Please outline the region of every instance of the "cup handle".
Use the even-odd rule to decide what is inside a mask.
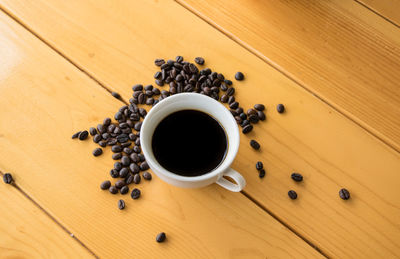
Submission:
[[[246,182],[243,176],[239,173],[231,168],[228,168],[226,172],[218,179],[216,183],[224,188],[233,192],[239,192],[245,187],[246,183]],[[233,183],[223,177],[223,176],[227,176],[233,179],[236,183],[236,184]]]

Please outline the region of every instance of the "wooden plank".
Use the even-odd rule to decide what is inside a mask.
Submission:
[[[26,198],[22,193],[12,186],[0,183],[0,234],[0,258],[89,258],[94,257],[85,248],[72,238],[59,226],[39,208],[31,201]]]
[[[356,0],[356,1],[361,3],[384,17],[398,26],[400,26],[400,1],[398,0]]]
[[[211,23],[278,69],[361,125],[400,152],[400,112],[400,29],[354,1],[293,1],[277,0],[273,1],[225,0],[216,1],[210,0],[177,0]]]
[[[248,257],[264,258],[268,256],[281,258],[294,257],[322,257],[319,253],[240,193],[231,193],[216,185],[200,190],[190,190],[171,187],[155,177],[151,182],[143,181],[137,186],[143,191],[140,200],[132,200],[129,195],[112,195],[107,191],[101,191],[98,184],[109,177],[109,170],[113,164],[110,150],[106,149],[102,157],[94,158],[90,152],[97,146],[91,141],[71,140],[71,133],[98,123],[107,116],[112,116],[122,104],[110,95],[96,83],[2,13],[0,17],[2,68],[0,72],[0,102],[3,108],[0,113],[3,122],[0,126],[0,166],[6,170],[14,173],[16,182],[47,211],[101,258],[148,258],[189,258],[193,257],[206,258]],[[155,235],[164,230],[168,236],[168,242],[161,244],[155,242]],[[117,201],[122,198],[126,201],[127,208],[121,212],[117,207]]]
[[[179,53],[191,61],[197,55],[205,57],[207,65],[231,78],[236,71],[241,70],[246,73],[246,80],[235,83],[238,99],[245,109],[256,103],[266,103],[268,120],[256,126],[255,132],[242,138],[238,157],[233,166],[246,176],[248,184],[246,192],[280,219],[311,241],[330,256],[345,257],[392,257],[400,253],[397,240],[400,240],[400,230],[396,222],[400,221],[399,202],[400,193],[397,186],[399,180],[400,162],[399,154],[314,97],[287,78],[177,4],[166,1],[152,2],[114,2],[111,7],[107,1],[86,2],[38,1],[33,5],[28,2],[17,3],[13,1],[5,3],[10,11],[72,60],[109,87],[119,92],[127,99],[131,96],[130,86],[135,83],[150,83],[155,69],[152,61],[157,57],[173,57]],[[260,180],[254,167],[256,160],[264,161],[267,171],[266,179]],[[341,187],[349,188],[353,196],[351,201],[345,202],[339,199],[338,192]],[[296,185],[290,178],[290,173],[295,170],[305,175],[304,183]],[[248,143],[250,138],[256,138],[263,146],[260,154],[251,149]],[[287,114],[275,113],[275,105],[282,102],[287,106]],[[298,191],[299,199],[294,202],[288,199],[287,191],[291,189]]]

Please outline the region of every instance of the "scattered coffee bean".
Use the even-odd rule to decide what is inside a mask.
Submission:
[[[143,178],[146,180],[151,180],[152,179],[152,175],[148,172],[144,172],[143,174]]]
[[[120,193],[123,195],[128,193],[129,191],[129,187],[126,185],[124,186],[120,189]]]
[[[229,105],[235,102],[235,97],[234,96],[230,96],[228,99],[228,103]],[[231,109],[235,109],[237,108],[233,108]]]
[[[92,126],[89,130],[89,132],[91,136],[95,136],[97,133],[97,129],[93,127]]]
[[[232,96],[235,92],[235,89],[232,87],[228,89],[226,93],[227,93],[228,96]]]
[[[243,80],[244,78],[244,74],[241,72],[237,72],[235,75],[235,79],[239,81]]]
[[[130,167],[130,171],[134,174],[136,174],[140,172],[140,168],[137,164],[133,163],[131,163],[129,169]]]
[[[78,138],[81,132],[82,131],[79,131],[77,132],[72,135],[72,139]]]
[[[115,183],[115,187],[119,189],[120,189],[127,184],[125,182],[124,180],[119,180]]]
[[[230,103],[229,107],[232,109],[237,109],[239,105],[239,103],[235,101],[235,102]]]
[[[122,156],[121,161],[122,165],[125,166],[129,166],[131,161],[130,162],[130,158],[127,156]]]
[[[245,121],[244,119],[240,125],[243,127],[245,127],[245,126],[250,124],[250,122],[249,121],[245,119]]]
[[[350,193],[347,189],[343,188],[339,191],[339,194],[340,198],[344,200],[348,200],[350,197]]]
[[[227,103],[229,98],[229,96],[225,94],[223,95],[222,95],[220,99],[222,103]]]
[[[138,199],[140,197],[141,193],[141,191],[139,189],[135,188],[134,188],[131,193],[132,200],[133,199]]]
[[[252,132],[253,126],[249,124],[249,125],[244,126],[242,130],[242,133],[245,134],[249,133],[251,130]]]
[[[6,173],[3,175],[3,179],[4,183],[9,184],[11,184],[13,182],[13,178],[11,174],[10,173]]]
[[[119,145],[113,145],[111,149],[113,151],[111,152],[117,153],[122,151],[122,147]]]
[[[146,163],[148,162],[142,162],[140,166],[140,169],[143,171],[150,169],[149,168],[148,164]]]
[[[232,86],[232,81],[230,80],[225,79],[224,81],[226,85],[230,86],[231,84]]]
[[[133,181],[135,184],[139,184],[141,180],[141,178],[139,174],[135,174],[133,180]]]
[[[256,104],[255,103],[254,108],[259,111],[264,111],[265,107],[263,104]]]
[[[132,153],[130,156],[130,158],[133,163],[137,163],[140,162],[140,159],[137,153]]]
[[[251,108],[247,110],[247,115],[249,116],[253,115],[257,115],[257,114],[256,110],[255,110]]]
[[[203,59],[205,58],[200,57],[196,57],[194,60],[197,64],[202,65],[204,65],[205,60]]]
[[[113,194],[117,194],[118,193],[118,189],[114,186],[112,186],[109,188],[109,192]]]
[[[165,60],[163,59],[156,59],[154,63],[155,63],[156,66],[163,66],[161,65],[165,64]]]
[[[137,138],[135,141],[135,145],[137,146],[141,146],[140,139],[141,138]]]
[[[163,232],[159,233],[156,237],[156,241],[159,243],[164,242],[166,238],[166,234]]]
[[[108,146],[112,146],[116,144],[118,142],[116,138],[112,138],[108,140],[107,143]]]
[[[111,169],[110,171],[110,175],[112,178],[116,178],[119,177],[119,172],[115,169]]]
[[[134,129],[137,131],[140,131],[142,124],[142,122],[138,122],[134,125]]]
[[[122,153],[115,153],[112,155],[112,159],[114,160],[118,160],[121,159],[122,155]]]
[[[107,141],[103,140],[101,140],[97,143],[102,147],[106,147],[107,145]]]
[[[135,146],[134,145],[133,150],[135,153],[140,153],[141,152],[141,148],[139,146]]]
[[[247,115],[246,114],[242,112],[242,113],[239,114],[239,115],[242,120],[246,120],[247,119]]]
[[[257,115],[259,119],[259,120],[264,121],[266,118],[266,116],[264,112],[262,111],[257,111]]]
[[[118,207],[121,211],[122,210],[125,208],[125,202],[123,200],[119,200],[118,203]]]
[[[111,93],[114,98],[119,99],[121,98],[120,94],[116,92],[113,92]]]
[[[138,154],[138,156],[141,162],[145,161],[146,160],[143,154]]]
[[[122,168],[119,172],[119,177],[121,178],[125,178],[129,173],[129,169],[126,167]]]
[[[126,184],[128,185],[132,183],[133,181],[134,176],[131,174],[129,174],[125,179]]]
[[[100,135],[101,134],[102,134],[106,132],[106,129],[104,125],[103,124],[99,124],[97,125],[97,129]]]
[[[278,113],[283,113],[285,110],[285,108],[283,104],[279,104],[278,103],[277,108]]]
[[[294,190],[290,190],[288,193],[288,195],[292,200],[297,199],[297,194]]]
[[[122,168],[122,164],[120,162],[116,162],[115,164],[114,162],[114,169],[118,171],[119,172]]]
[[[303,176],[301,174],[297,173],[293,173],[292,172],[291,177],[294,181],[299,182],[303,180]]]
[[[256,141],[255,140],[251,140],[250,143],[250,145],[253,149],[258,150],[260,149],[260,144]]]
[[[248,118],[249,121],[254,124],[258,123],[259,119],[258,115],[251,114]]]
[[[126,143],[122,143],[121,146],[123,148],[129,147],[132,143],[130,142],[124,142]]]
[[[92,152],[95,157],[100,156],[103,152],[104,151],[100,148],[97,148],[92,151],[94,152]]]
[[[89,135],[88,131],[85,130],[85,131],[80,132],[78,138],[79,136],[79,140],[83,140],[87,139],[88,135]]]
[[[259,170],[263,169],[263,163],[260,161],[259,160],[256,164],[256,169]]]
[[[106,190],[110,188],[111,186],[111,182],[107,180],[105,181],[103,181],[100,186],[100,187],[102,190]]]
[[[259,172],[259,178],[263,178],[265,175],[265,170],[263,169],[262,168]]]

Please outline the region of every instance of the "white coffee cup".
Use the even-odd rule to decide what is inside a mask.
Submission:
[[[148,164],[155,174],[164,181],[168,183],[179,187],[192,188],[203,187],[215,183],[233,192],[238,192],[242,190],[246,184],[246,182],[242,175],[230,167],[238,151],[240,140],[239,130],[235,120],[229,111],[219,102],[209,97],[196,93],[181,93],[169,97],[163,100],[153,107],[144,119],[140,133],[140,137],[141,147]],[[224,159],[218,167],[208,173],[198,176],[182,176],[169,171],[162,167],[156,159],[152,150],[152,139],[155,129],[164,118],[169,115],[180,110],[196,110],[201,111],[210,115],[219,122],[224,129],[228,140],[228,148]],[[234,180],[236,184],[222,177],[227,176]]]

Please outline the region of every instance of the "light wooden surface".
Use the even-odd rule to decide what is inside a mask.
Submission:
[[[395,24],[400,27],[400,1],[398,0],[356,0],[358,1],[376,12],[389,20]]]
[[[119,195],[113,196],[106,191],[100,191],[99,184],[105,179],[110,178],[108,172],[112,166],[111,151],[107,149],[101,157],[95,158],[90,152],[97,146],[90,140],[83,142],[71,139],[71,133],[98,123],[107,116],[111,116],[122,104],[96,83],[1,12],[0,17],[2,68],[0,72],[0,102],[3,108],[0,113],[3,122],[0,127],[1,170],[12,172],[19,186],[100,258],[257,258],[275,257],[280,258],[297,257],[310,258],[323,256],[240,193],[231,193],[215,185],[200,190],[189,190],[172,187],[162,182],[155,176],[151,182],[142,181],[138,186],[142,191],[140,200],[132,200],[129,195]],[[168,242],[161,244],[155,242],[155,237],[161,230],[168,234]],[[117,210],[117,200],[123,198],[128,206],[124,211]]]
[[[317,1],[286,1],[282,0],[262,1],[240,0],[236,1],[224,0],[219,1],[207,0],[177,0],[223,31],[295,80],[346,115],[395,148],[400,152],[400,72],[400,29],[388,22],[361,5],[352,0]],[[393,9],[400,13],[400,8]]]
[[[0,184],[0,251],[0,258],[74,258],[77,254],[84,258],[93,258],[93,256],[66,232],[59,227],[54,221],[11,185]]]

